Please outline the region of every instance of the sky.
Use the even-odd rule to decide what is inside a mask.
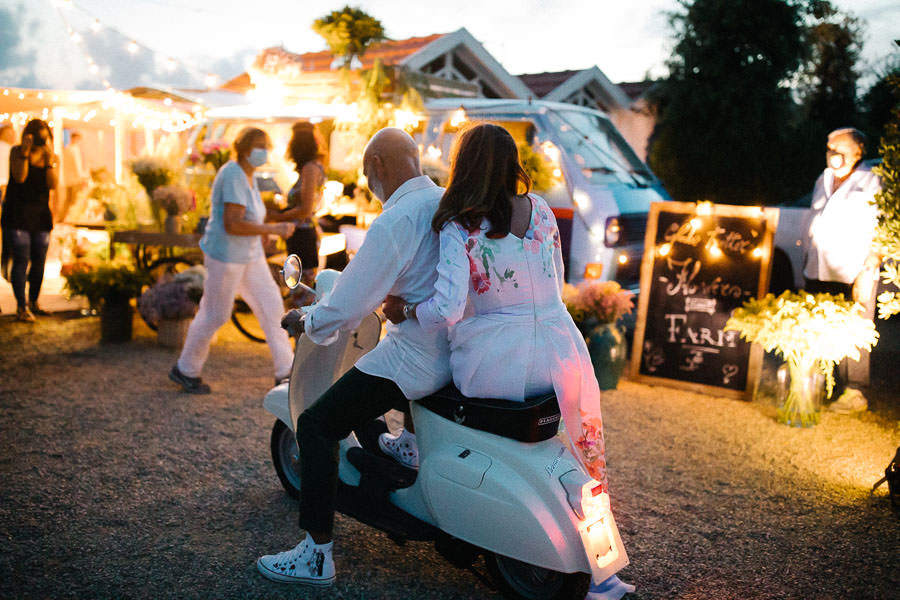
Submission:
[[[324,40],[310,29],[313,20],[350,3],[382,21],[389,38],[395,39],[451,32],[464,26],[512,75],[598,66],[612,82],[639,81],[648,76],[663,76],[672,41],[667,14],[678,8],[676,0],[442,0],[213,0],[0,0],[0,84],[24,87],[102,89],[105,81],[120,89],[141,85],[169,85],[179,87],[203,87],[208,73],[216,74],[221,82],[241,73],[257,51],[276,45],[297,53],[325,50]],[[900,3],[896,0],[832,0],[836,6],[861,18],[866,26],[862,76],[872,81],[888,55],[898,55],[892,40],[900,37]],[[133,40],[137,44],[130,53],[126,47]],[[69,31],[82,39],[77,44]]]

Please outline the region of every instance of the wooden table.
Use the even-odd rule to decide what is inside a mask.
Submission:
[[[175,256],[174,249],[178,248],[187,249],[199,249],[200,234],[190,233],[174,234],[134,230],[113,231],[110,240],[110,259],[115,258],[115,244],[128,244],[134,247],[135,260],[138,266],[147,269],[158,258]]]

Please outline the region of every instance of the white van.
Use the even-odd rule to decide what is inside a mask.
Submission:
[[[615,279],[625,287],[636,291],[639,284],[644,235],[650,203],[669,199],[659,181],[644,163],[640,161],[604,113],[568,104],[538,101],[447,98],[426,102],[426,118],[412,132],[422,152],[423,167],[427,173],[441,172],[446,175],[453,144],[462,125],[468,121],[491,122],[506,127],[519,144],[531,148],[532,158],[543,161],[549,176],[534,191],[546,199],[557,218],[562,240],[567,279],[574,284],[586,278]],[[249,107],[232,107],[207,111],[207,120],[191,135],[191,147],[204,140],[231,140],[242,127],[253,125],[269,131],[275,147],[270,155],[272,163],[259,170],[260,176],[283,190],[289,188],[296,176],[283,156],[293,122],[304,119],[318,124],[330,143],[330,167],[340,171],[358,167],[365,141],[346,136],[334,130],[333,106],[323,105],[317,111],[309,108],[252,114]]]
[[[432,160],[448,161],[456,135],[464,121],[483,121],[505,126],[520,145],[526,144],[549,165],[553,174],[548,188],[533,190],[546,199],[557,219],[562,239],[567,280],[574,283],[589,277],[617,281],[629,289],[637,290],[640,278],[640,264],[650,202],[669,200],[660,182],[635,154],[604,113],[570,104],[539,101],[492,99],[448,99],[429,100],[426,104],[428,123],[415,135],[422,148],[425,167]]]

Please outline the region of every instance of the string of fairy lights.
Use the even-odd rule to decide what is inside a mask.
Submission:
[[[102,117],[107,110],[113,110],[116,117],[108,120],[109,126],[130,124],[132,128],[177,132],[192,128],[202,117],[203,107],[198,104],[185,106],[166,97],[162,102],[166,109],[159,109],[158,103],[144,101],[116,89],[103,73],[106,66],[92,56],[86,45],[86,36],[98,34],[105,29],[113,32],[127,42],[124,49],[132,55],[145,52],[159,58],[159,53],[98,18],[72,0],[49,0],[65,26],[70,40],[83,56],[87,64],[89,72],[101,82],[105,91],[99,92],[76,91],[72,92],[32,90],[13,88],[0,88],[0,95],[24,101],[37,101],[45,104],[39,108],[5,113],[0,113],[0,122],[9,122],[21,128],[29,119],[39,116],[53,128],[55,119],[90,123]],[[168,72],[173,72],[179,68],[202,77],[208,89],[214,87],[219,79],[214,74],[204,73],[172,57],[165,57],[163,64]],[[76,29],[66,11],[77,11],[91,24],[85,29]]]
[[[143,52],[155,57],[163,57],[163,64],[166,71],[172,72],[180,68],[201,78],[208,89],[214,87],[218,81],[218,77],[214,73],[205,72],[171,56],[167,56],[158,52],[134,38],[126,34],[114,26],[100,19],[74,0],[50,0],[66,27],[68,35],[73,43],[83,54],[88,65],[88,70],[99,78],[106,89],[111,89],[111,84],[102,74],[101,65],[92,57],[85,44],[86,35],[96,35],[105,30],[111,31],[118,35],[124,42],[124,49],[133,56]],[[72,21],[67,14],[69,12],[79,12],[90,24],[86,31],[80,31],[72,25]]]

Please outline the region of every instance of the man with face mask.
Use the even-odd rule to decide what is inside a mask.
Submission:
[[[869,318],[874,317],[874,293],[881,258],[872,250],[872,242],[877,222],[877,211],[872,201],[881,188],[880,180],[862,160],[865,153],[865,136],[854,128],[842,128],[830,133],[827,141],[826,168],[816,182],[812,196],[811,219],[808,231],[807,256],[804,271],[807,292],[842,294],[848,299],[852,298],[866,307]],[[837,375],[838,388],[847,383],[864,385],[868,383],[868,352],[858,361],[850,364],[845,359]],[[865,400],[858,391],[848,389],[848,395],[839,399],[832,407],[836,410],[850,409],[859,410],[866,408]]]
[[[387,335],[297,419],[297,437],[301,452],[300,528],[308,534],[294,549],[259,558],[256,565],[263,576],[276,581],[323,587],[333,584],[332,537],[338,469],[338,442],[355,429],[393,408],[407,411],[409,401],[427,396],[450,382],[449,351],[446,331],[426,332],[415,323],[410,321],[387,325]],[[353,329],[390,294],[421,302],[432,296],[437,275],[436,268],[439,252],[439,237],[431,230],[431,221],[444,190],[421,173],[418,149],[413,139],[401,129],[387,128],[376,133],[365,149],[363,164],[370,190],[382,201],[384,210],[367,231],[365,241],[336,282],[332,294],[309,311],[303,322],[307,336],[323,346],[336,340],[339,331]],[[299,319],[297,311],[290,311],[283,320]]]

